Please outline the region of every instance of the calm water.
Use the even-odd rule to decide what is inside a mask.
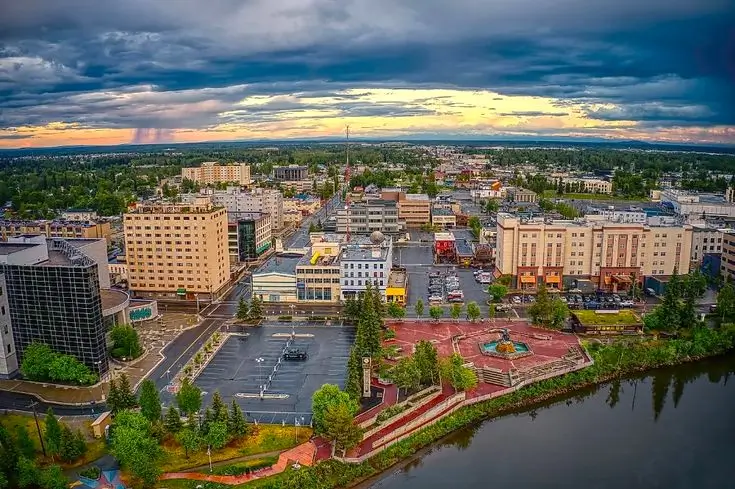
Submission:
[[[735,488],[735,355],[724,358],[666,370],[634,380],[618,382],[526,412],[501,418],[455,433],[402,467],[388,472],[363,486],[375,489],[486,489],[556,489],[560,488],[609,489],[676,489]]]

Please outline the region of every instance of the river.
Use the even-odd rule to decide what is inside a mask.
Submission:
[[[392,469],[362,486],[371,489],[556,489],[560,488],[609,489],[697,489],[735,487],[735,355],[658,371],[633,379],[608,384],[516,414],[499,418],[456,432],[399,467]]]

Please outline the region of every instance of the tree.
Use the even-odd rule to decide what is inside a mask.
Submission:
[[[395,302],[390,302],[387,308],[387,312],[388,316],[395,319],[399,319],[404,318],[406,314],[405,309]]]
[[[5,487],[14,487],[19,485],[17,480],[21,478],[18,472],[19,461],[24,459],[20,455],[16,446],[10,434],[2,424],[0,424],[0,475],[4,476]]]
[[[40,471],[39,478],[39,484],[42,489],[67,489],[69,485],[69,481],[60,466],[56,465],[51,465]]]
[[[569,309],[567,304],[556,297],[551,300],[551,309],[550,320],[548,326],[557,329],[561,329],[569,315]]]
[[[61,460],[67,463],[71,463],[81,457],[86,451],[86,444],[83,439],[80,444],[78,438],[67,425],[63,424],[62,423],[61,428],[60,446],[59,455]]]
[[[118,460],[123,468],[127,469],[143,487],[152,487],[156,482],[160,474],[159,461],[162,455],[162,451],[157,440],[150,434],[150,422],[142,414],[129,411],[121,411],[116,417],[111,443],[111,452]]]
[[[53,458],[61,453],[61,442],[62,430],[59,422],[58,421],[51,408],[49,408],[46,415],[45,420],[44,438],[47,454]]]
[[[381,352],[381,331],[382,319],[376,309],[376,300],[372,286],[368,283],[366,289],[360,302],[362,306],[357,326],[355,346],[360,357],[364,357],[369,356],[374,358]]]
[[[360,301],[355,299],[351,294],[346,299],[344,305],[344,309],[345,315],[350,322],[355,322],[359,319],[361,311],[361,306]]]
[[[429,313],[430,317],[436,321],[443,317],[444,313],[444,309],[440,306],[431,306],[429,309]]]
[[[174,435],[182,429],[183,425],[179,411],[174,406],[170,406],[167,411],[164,423],[165,428],[168,433]]]
[[[32,458],[20,457],[17,461],[16,468],[13,469],[17,471],[17,487],[24,488],[38,486],[41,480],[41,472]]]
[[[190,455],[199,451],[202,445],[202,437],[193,429],[188,427],[183,429],[176,434],[176,440],[185,451],[185,457],[188,459]]]
[[[335,444],[335,449],[341,449],[343,454],[348,450],[356,446],[362,440],[363,432],[361,428],[355,424],[354,414],[347,404],[337,404],[328,406],[324,415],[324,424],[326,428],[324,436]]]
[[[420,373],[420,383],[423,385],[433,385],[439,381],[439,366],[438,353],[436,347],[430,342],[426,340],[421,340],[416,344],[413,358]]]
[[[143,352],[143,348],[141,347],[138,332],[130,325],[120,324],[114,326],[110,333],[110,337],[113,343],[111,354],[114,358],[126,358],[130,359],[139,357]]]
[[[54,352],[48,345],[34,342],[26,348],[20,370],[27,379],[37,381],[71,383],[83,385],[95,384],[98,378],[88,367],[72,356]]]
[[[503,298],[507,295],[508,289],[504,284],[496,283],[489,286],[488,291],[492,298],[493,302],[497,303],[501,302]]]
[[[35,459],[36,449],[36,445],[31,438],[30,434],[25,425],[18,425],[15,430],[15,444],[21,456],[25,457],[31,460]]]
[[[329,407],[344,405],[353,417],[359,409],[359,405],[350,395],[345,392],[340,390],[338,386],[331,384],[324,384],[321,388],[314,393],[312,397],[312,423],[314,428],[314,432],[319,435],[325,435],[328,428],[326,422],[326,413]]]
[[[223,448],[230,440],[230,436],[227,423],[220,421],[214,421],[209,423],[206,438],[208,444],[214,448],[217,449]]]
[[[182,383],[179,390],[176,395],[176,402],[181,412],[188,416],[190,416],[197,412],[201,407],[202,403],[201,394],[201,390],[190,382],[188,378],[185,378]]]
[[[249,430],[247,422],[240,407],[234,399],[231,401],[230,412],[228,418],[228,432],[234,437],[241,437],[247,435]]]
[[[489,214],[497,213],[499,209],[499,205],[498,201],[494,199],[489,199],[491,200],[488,200],[485,206],[485,211]]]
[[[143,381],[141,386],[139,403],[141,408],[141,413],[147,419],[152,422],[160,420],[162,415],[162,411],[161,402],[158,391],[153,381],[147,379]]]
[[[717,296],[717,311],[722,321],[732,318],[735,314],[735,289],[731,283],[726,282],[720,290]]]
[[[240,297],[237,310],[236,317],[239,321],[244,321],[248,319],[250,312],[247,303],[243,297]]]
[[[263,317],[263,311],[262,304],[260,300],[257,296],[252,296],[249,312],[249,318],[255,320],[259,319]]]
[[[422,299],[418,299],[415,305],[415,312],[417,316],[417,317],[421,318],[423,316],[424,312],[424,303]]]
[[[444,359],[440,362],[440,369],[442,377],[450,383],[455,390],[463,391],[473,389],[477,384],[477,378],[474,372],[470,369],[463,366],[464,361],[459,354],[453,353],[451,357]]]
[[[121,402],[121,398],[119,389],[116,382],[113,378],[109,383],[109,389],[106,401],[107,406],[114,415],[123,409]]]
[[[362,394],[362,375],[363,375],[361,359],[357,352],[357,350],[354,346],[351,350],[347,365],[347,378],[345,388],[345,390],[353,399],[358,400]]]
[[[468,225],[474,237],[478,239],[482,230],[482,224],[477,216],[471,216],[468,221]]]
[[[551,319],[552,308],[551,305],[551,300],[548,295],[548,292],[545,285],[540,285],[537,293],[535,302],[527,309],[528,314],[533,324],[538,325],[548,325]]]
[[[421,372],[415,360],[411,357],[403,357],[398,362],[391,370],[390,375],[393,381],[399,389],[404,389],[404,394],[409,390],[414,390],[418,388],[421,382]]]
[[[211,406],[213,413],[213,420],[215,421],[224,423],[226,425],[228,421],[228,410],[226,405],[223,401],[221,396],[218,391],[215,391],[213,395]]]
[[[451,304],[450,313],[452,319],[457,320],[458,320],[461,314],[463,308],[462,304],[456,303]]]
[[[118,384],[118,388],[120,401],[119,400],[121,409],[131,409],[137,406],[137,400],[132,390],[129,379],[125,373],[120,375]]]
[[[471,321],[475,321],[481,317],[481,311],[479,305],[474,301],[467,304],[467,316]]]

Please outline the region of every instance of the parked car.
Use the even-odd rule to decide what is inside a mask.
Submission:
[[[521,302],[521,298],[518,296],[512,296],[511,301],[515,304],[520,304]]]
[[[499,304],[495,304],[495,310],[499,312],[507,311],[511,310],[511,308],[510,304],[507,304],[501,303]]]
[[[287,348],[283,355],[283,360],[296,360],[298,361],[307,359],[307,355],[306,351],[296,348]]]
[[[430,295],[428,299],[430,303],[439,303],[443,302],[443,298],[441,296],[435,295]]]
[[[632,308],[634,307],[634,303],[631,301],[621,301],[618,305],[622,308]]]

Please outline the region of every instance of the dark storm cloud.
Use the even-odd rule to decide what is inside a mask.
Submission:
[[[605,120],[686,121],[708,124],[735,124],[735,3],[724,0],[533,0],[478,2],[474,0],[343,0],[227,0],[160,2],[129,0],[125,2],[24,0],[0,2],[0,128],[60,120],[98,127],[205,127],[213,124],[241,98],[253,95],[295,95],[306,100],[293,106],[247,108],[246,118],[289,110],[310,111],[309,98],[334,97],[340,115],[405,115],[431,112],[417,107],[351,104],[361,95],[338,93],[346,88],[394,87],[489,89],[501,94],[554,97],[562,110],[566,103],[615,103],[615,109],[588,111],[590,117]],[[128,99],[119,93],[133,93],[142,86],[154,87],[142,97]],[[194,107],[187,111],[171,108],[188,104]]]

